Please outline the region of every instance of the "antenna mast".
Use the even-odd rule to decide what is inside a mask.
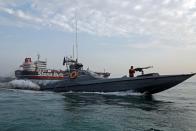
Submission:
[[[74,54],[75,56],[75,50],[74,49],[75,47],[73,43],[73,59],[75,58]]]
[[[75,42],[76,46],[75,44],[76,48],[76,60],[78,60],[78,38],[77,34],[78,36],[77,31],[78,31],[77,26],[77,12],[75,10],[75,28],[76,32],[75,37]]]

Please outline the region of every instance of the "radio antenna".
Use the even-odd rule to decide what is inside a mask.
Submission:
[[[75,32],[76,30],[75,35],[75,39],[76,53],[76,60],[78,60],[78,33],[77,20],[77,10],[75,10]]]
[[[75,56],[75,48],[74,50],[75,47],[73,43],[73,59],[75,58],[74,54]]]

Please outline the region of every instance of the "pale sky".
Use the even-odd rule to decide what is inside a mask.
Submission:
[[[132,64],[136,67],[149,66],[155,67],[146,72],[158,72],[161,74],[176,74],[196,72],[196,0],[0,0],[0,76],[13,74],[22,62],[25,57],[29,57],[35,58],[38,52],[43,60],[47,58],[48,64],[48,68],[63,69],[62,63],[63,57],[72,55],[72,48],[75,38],[75,16],[77,16],[78,28],[79,61],[83,63],[85,68],[89,67],[91,70],[100,71],[105,70],[111,72],[113,77],[128,74],[128,70]]]

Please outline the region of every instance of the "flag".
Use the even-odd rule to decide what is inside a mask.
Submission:
[[[63,64],[65,67],[66,61],[65,57],[64,56]]]

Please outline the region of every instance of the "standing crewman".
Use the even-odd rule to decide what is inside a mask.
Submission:
[[[135,70],[132,65],[131,68],[129,70],[129,77],[134,77]]]

